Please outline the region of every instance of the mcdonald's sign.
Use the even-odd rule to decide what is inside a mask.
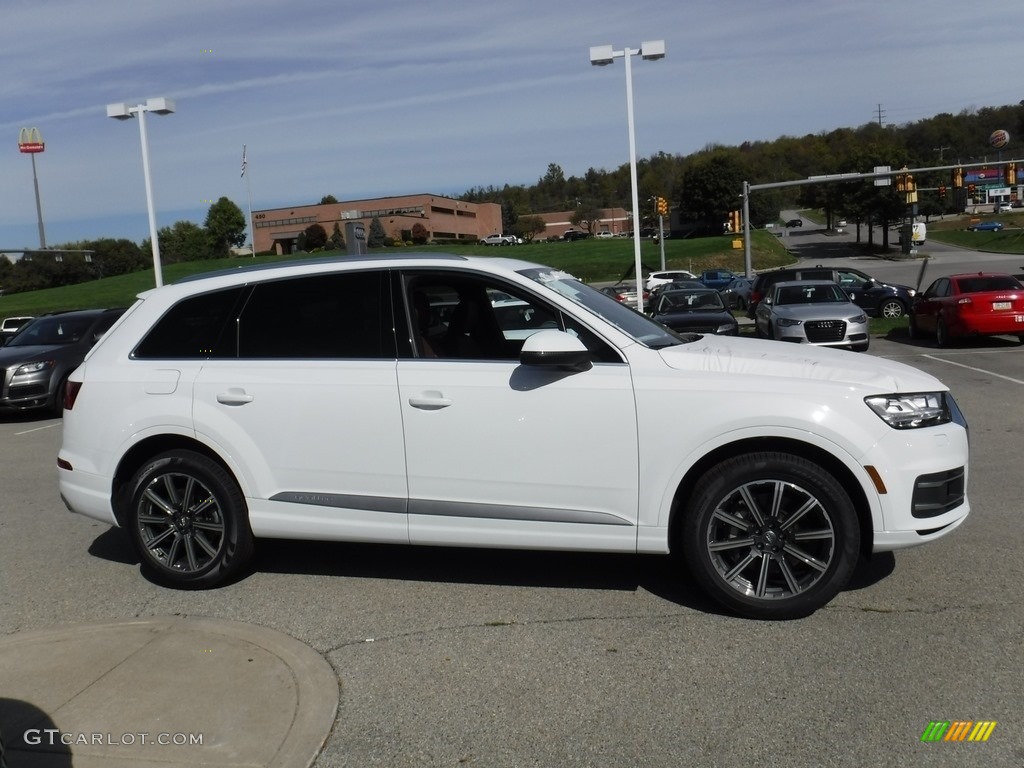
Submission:
[[[22,127],[19,133],[19,151],[23,153],[39,153],[44,151],[45,145],[42,139],[39,131],[37,127],[27,128]]]

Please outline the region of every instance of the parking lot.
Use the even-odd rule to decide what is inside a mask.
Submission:
[[[315,766],[477,765],[482,766],[881,765],[991,766],[1024,764],[1024,606],[1017,595],[1024,578],[1020,454],[1024,424],[1024,346],[1002,337],[947,349],[898,337],[873,340],[869,354],[900,360],[936,375],[951,387],[971,426],[972,456],[969,490],[973,513],[956,533],[928,546],[877,557],[862,565],[850,588],[810,619],[764,624],[724,615],[664,559],[582,554],[503,552],[274,541],[262,542],[255,572],[227,588],[195,592],[169,590],[145,580],[126,535],[66,511],[57,495],[55,459],[61,436],[61,420],[0,416],[0,630],[6,634],[109,619],[178,615],[242,621],[275,629],[313,647],[336,671],[342,694],[334,726]],[[997,721],[985,743],[921,743],[922,731],[934,720]]]

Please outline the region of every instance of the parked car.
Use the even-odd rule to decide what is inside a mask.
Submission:
[[[661,283],[655,286],[649,293],[645,294],[645,311],[650,314],[649,310],[658,300],[661,295],[666,291],[683,289],[706,288],[699,280],[693,279],[678,279],[668,283]]]
[[[721,335],[738,335],[738,322],[725,306],[718,291],[708,288],[689,288],[663,291],[651,311],[653,319],[677,332],[702,333]]]
[[[900,317],[908,312],[915,294],[915,289],[905,285],[885,283],[860,270],[851,268],[832,268],[819,265],[812,267],[801,267],[780,269],[761,273],[756,276],[752,285],[747,310],[748,317],[754,318],[758,302],[767,294],[776,283],[797,280],[831,280],[842,286],[853,302],[866,311],[870,316],[889,318]]]
[[[1024,287],[1019,279],[1009,274],[980,272],[968,274],[958,274],[936,279],[915,301],[909,319],[909,333],[914,339],[932,335],[939,346],[946,346],[957,339],[974,336],[1015,335],[1024,344]]]
[[[803,220],[800,218],[796,218],[788,220],[784,223],[787,228],[799,227],[803,227]]]
[[[633,308],[638,307],[638,296],[636,287],[623,284],[617,284],[612,286],[606,286],[600,289],[601,292],[613,298],[617,301]]]
[[[62,402],[68,375],[81,363],[87,352],[124,311],[124,309],[60,311],[37,317],[26,324],[0,348],[0,411],[24,411],[44,409],[58,415],[62,412]]]
[[[33,318],[32,316],[11,316],[3,319],[0,323],[0,345],[4,344],[8,338],[12,337],[18,330]]]
[[[745,310],[748,304],[753,280],[743,277],[736,277],[720,291],[725,306],[731,310]]]
[[[566,241],[575,241],[589,238],[591,237],[590,233],[582,230],[570,229],[565,230],[561,238]]]
[[[478,241],[480,245],[484,245],[503,246],[520,244],[521,240],[517,237],[513,235],[499,234],[495,233],[487,236]]]
[[[595,236],[598,239],[611,239],[615,237],[615,236],[612,232],[605,230],[597,232]]]
[[[71,511],[126,530],[145,571],[163,583],[186,588],[211,588],[245,575],[260,537],[674,555],[710,595],[737,614],[764,619],[803,617],[827,603],[846,585],[862,555],[935,541],[956,529],[969,516],[967,424],[946,386],[927,373],[898,362],[724,336],[681,336],[554,268],[519,261],[432,254],[333,258],[229,271],[146,291],[87,356],[68,381],[58,468],[59,494]],[[457,298],[445,329],[452,346],[427,359],[416,345],[415,294]],[[527,323],[557,327],[508,336],[493,309],[506,295],[535,309]]]
[[[776,283],[770,294],[757,306],[755,322],[758,335],[771,339],[824,346],[847,347],[857,351],[866,351],[869,347],[868,319],[863,309],[853,303],[840,286],[831,280]]]
[[[697,276],[686,270],[672,270],[668,271],[658,271],[650,272],[644,285],[649,292],[659,285],[666,284],[678,280],[696,280]]]
[[[1012,212],[1013,209],[1010,203],[1006,203],[998,205],[997,212],[1000,213]]]
[[[722,289],[738,276],[729,270],[715,269],[703,271],[699,279],[704,286],[718,290]]]
[[[970,225],[967,228],[968,231],[1001,231],[1004,227],[1003,222],[993,221],[985,221]]]

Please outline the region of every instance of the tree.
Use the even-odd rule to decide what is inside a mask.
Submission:
[[[570,219],[570,223],[574,225],[582,228],[592,235],[596,233],[596,229],[599,223],[601,212],[600,208],[591,202],[587,201],[578,206]]]
[[[521,236],[528,242],[532,242],[535,238],[546,230],[546,224],[542,217],[533,214],[520,216],[518,220],[518,226]]]
[[[323,226],[318,223],[312,224],[303,231],[304,239],[304,246],[303,250],[312,251],[322,248],[326,245],[328,238],[326,231]]]
[[[322,197],[320,201],[320,205],[331,204],[335,204],[339,201],[332,195],[329,194]]]
[[[374,248],[383,247],[385,243],[385,232],[383,226],[378,217],[373,217],[370,223],[369,232],[367,238],[367,248]]]
[[[92,261],[99,276],[104,277],[133,273],[144,269],[149,266],[138,245],[127,239],[118,239],[107,238],[99,240],[83,242],[77,245],[83,250],[92,250]]]
[[[204,225],[209,235],[211,248],[216,259],[228,256],[230,247],[240,246],[245,243],[245,233],[246,223],[244,215],[240,208],[226,197],[222,196],[209,208]]]
[[[333,226],[330,242],[333,248],[337,250],[342,250],[346,249],[346,242],[342,233],[338,222],[335,222]]]
[[[414,243],[419,245],[426,244],[429,238],[429,233],[425,226],[421,223],[417,222],[412,226],[411,233],[411,239]]]
[[[158,237],[162,263],[167,264],[217,258],[218,256],[212,244],[209,230],[189,221],[181,220],[168,227],[161,228],[158,232]],[[143,251],[152,251],[151,244],[147,238],[143,245]],[[151,261],[151,255],[147,261]]]

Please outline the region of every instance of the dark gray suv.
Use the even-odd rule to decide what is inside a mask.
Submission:
[[[839,284],[846,292],[854,303],[861,307],[869,316],[893,318],[905,315],[912,304],[915,290],[905,285],[885,283],[859,270],[847,267],[836,268],[817,265],[813,267],[787,268],[760,273],[755,277],[750,293],[747,309],[747,316],[753,319],[757,305],[776,283],[804,280],[830,280]]]
[[[121,308],[56,312],[37,317],[25,325],[0,348],[0,411],[19,411],[46,409],[59,416],[63,411],[63,394],[68,375],[80,365],[88,351],[126,310]]]

